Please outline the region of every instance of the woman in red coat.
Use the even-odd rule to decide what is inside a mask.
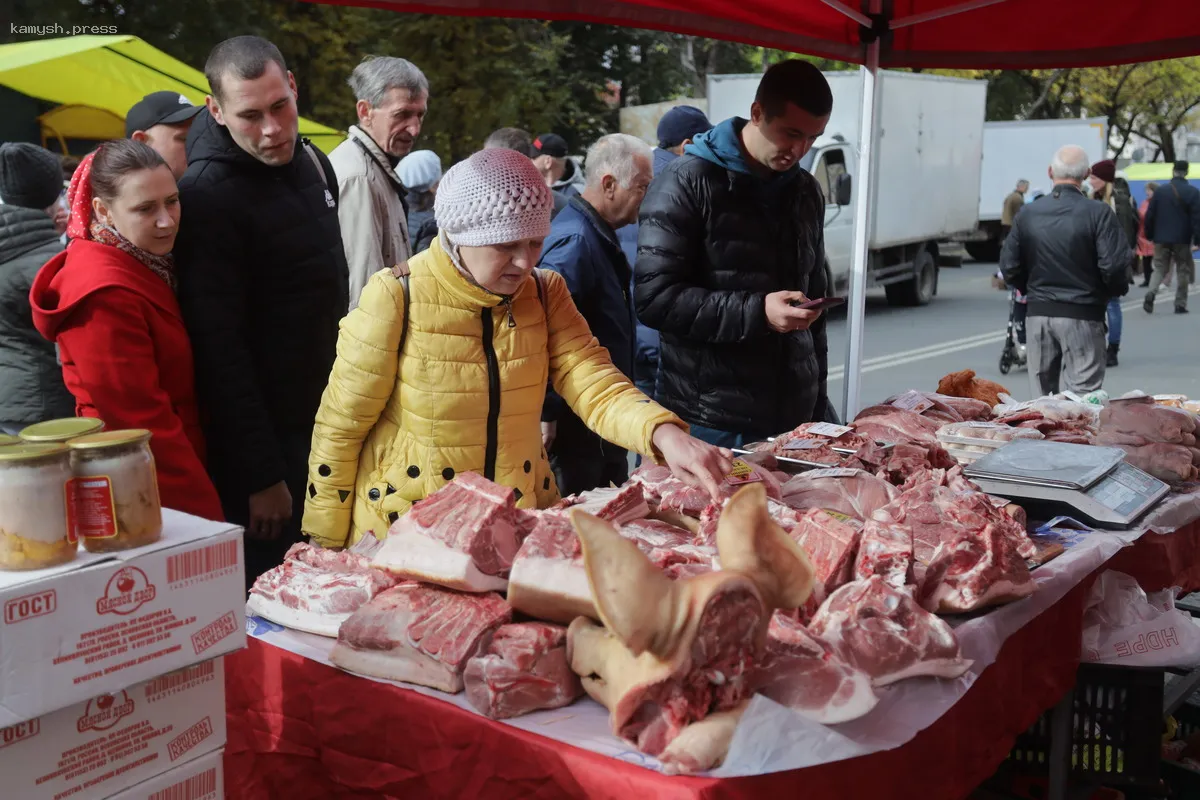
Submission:
[[[35,326],[43,336],[57,344],[66,386],[75,398],[78,415],[102,418],[108,429],[146,428],[152,431],[151,446],[156,462],[160,494],[164,506],[215,520],[223,519],[219,498],[204,466],[204,448],[194,387],[192,352],[175,293],[176,279],[171,253],[180,221],[179,197],[174,177],[160,155],[145,144],[126,139],[106,143],[80,163],[68,190],[71,213],[69,247],[41,267],[30,294]]]

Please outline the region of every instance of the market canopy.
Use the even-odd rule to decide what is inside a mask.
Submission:
[[[202,104],[208,92],[208,83],[203,73],[157,49],[135,36],[96,36],[86,35],[23,42],[0,45],[0,84],[28,96],[66,106],[84,106],[114,115],[123,121],[128,108],[151,92],[166,90],[181,93],[194,104]],[[301,117],[299,132],[327,153],[344,139],[344,134]]]
[[[38,116],[37,120],[41,130],[41,145],[52,149],[52,141],[62,154],[68,153],[67,139],[98,141],[103,141],[124,137],[124,121],[122,117],[110,111],[85,105],[61,105]]]
[[[880,33],[879,67],[1029,68],[1094,66],[1191,56],[1200,53],[1200,3],[1195,0],[1156,0],[1152,3],[1123,0],[892,0],[875,3],[888,12],[871,16],[869,0],[619,0],[585,3],[547,0],[313,0],[332,4],[384,8],[405,12],[570,20],[656,29],[736,41],[864,64],[873,31]]]

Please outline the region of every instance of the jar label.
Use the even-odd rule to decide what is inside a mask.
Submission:
[[[72,477],[67,483],[67,508],[69,520],[68,528],[73,537],[80,539],[112,538],[117,535],[117,528],[115,508],[110,479],[106,476]]]

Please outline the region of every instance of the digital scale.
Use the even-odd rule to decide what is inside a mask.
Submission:
[[[987,493],[1007,498],[1024,507],[1030,518],[1047,520],[1062,514],[1102,528],[1126,529],[1170,491],[1167,484],[1125,462],[1123,449],[1117,448],[1017,439],[965,467],[963,473]]]

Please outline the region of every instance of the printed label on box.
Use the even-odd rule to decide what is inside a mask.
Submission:
[[[19,723],[0,729],[0,749],[36,736],[40,731],[40,719],[35,719]]]
[[[109,478],[104,476],[70,478],[66,483],[67,497],[68,528],[78,539],[95,538],[110,538],[116,536],[117,532],[115,505]]]
[[[49,615],[57,609],[57,590],[50,589],[7,600],[4,607],[4,619],[6,624],[13,624],[32,619],[36,617]]]
[[[191,638],[196,656],[201,654],[238,630],[238,624],[232,612],[224,615],[195,633]]]
[[[175,761],[213,735],[213,727],[210,717],[205,717],[180,735],[168,743],[167,748],[170,760]]]
[[[201,581],[213,580],[231,573],[238,565],[242,545],[237,540],[229,540],[183,553],[169,556],[167,560],[167,582],[173,586],[177,584],[189,584]]]
[[[146,603],[154,600],[157,594],[156,588],[149,580],[145,572],[138,567],[126,566],[115,573],[107,583],[104,596],[97,600],[96,609],[99,614],[111,613],[121,615],[133,614]]]
[[[850,427],[824,422],[811,425],[806,432],[813,435],[818,435],[836,439],[853,431]]]
[[[204,771],[157,791],[149,795],[149,800],[206,800],[217,797],[218,788],[217,767],[212,767]]]
[[[134,701],[129,696],[127,692],[123,691],[116,695],[102,695],[88,702],[84,714],[78,720],[76,726],[78,731],[82,733],[89,730],[100,731],[106,730],[116,725],[121,719],[134,713],[135,707]]]

